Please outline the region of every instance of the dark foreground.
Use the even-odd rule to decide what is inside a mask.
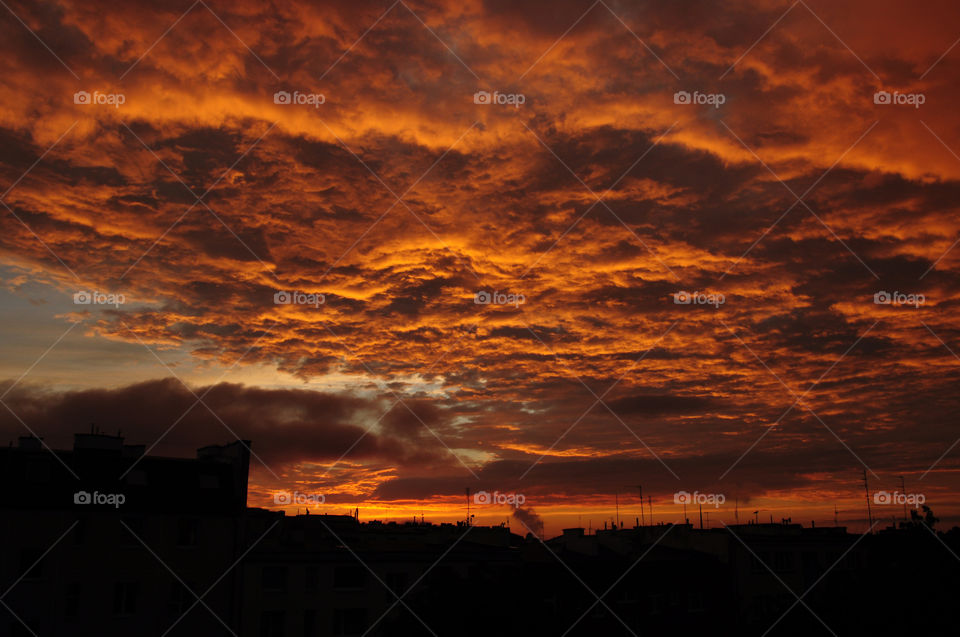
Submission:
[[[196,459],[155,458],[113,436],[79,435],[74,450],[51,453],[31,438],[0,452],[0,635],[195,636],[277,637],[371,635],[621,635],[688,634],[795,635],[957,634],[960,591],[960,528],[940,532],[931,513],[869,535],[848,534],[843,527],[807,528],[789,522],[697,529],[688,524],[643,526],[586,533],[574,528],[548,541],[512,534],[508,528],[442,524],[360,522],[354,516],[296,516],[245,507],[249,453],[242,443],[200,449]]]

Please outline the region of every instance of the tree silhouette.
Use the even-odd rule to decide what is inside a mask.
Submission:
[[[933,514],[932,509],[926,505],[922,505],[923,515],[921,516],[916,509],[911,510],[911,524],[914,526],[918,526],[924,524],[931,529],[941,520]]]

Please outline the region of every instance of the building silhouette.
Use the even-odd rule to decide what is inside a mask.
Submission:
[[[15,583],[3,601],[10,609],[1,608],[0,635],[141,635],[146,628],[173,624],[196,601],[188,588],[200,594],[239,557],[245,516],[249,450],[244,442],[200,448],[195,459],[144,456],[144,446],[125,445],[121,436],[76,433],[72,450],[51,452],[36,438],[21,438],[17,447],[0,449],[0,537],[0,574],[5,590]],[[209,610],[199,604],[180,620],[171,635],[230,634],[221,623],[236,624],[238,579],[232,570],[202,600]]]
[[[872,535],[849,534],[844,527],[809,528],[787,521],[703,529],[685,523],[605,529],[590,533],[576,527],[548,540],[514,534],[509,528],[415,522],[360,522],[357,515],[294,515],[246,506],[250,441],[198,448],[194,459],[147,456],[143,446],[124,445],[124,438],[95,432],[75,435],[73,449],[49,451],[39,439],[26,437],[0,454],[0,635],[313,637],[363,635],[621,635],[686,634],[791,635],[957,634],[956,600],[960,588],[960,528],[939,534],[920,517]]]

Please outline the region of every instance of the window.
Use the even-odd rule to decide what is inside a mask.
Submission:
[[[70,583],[66,586],[64,604],[64,615],[68,618],[74,618],[78,616],[80,601],[80,583],[75,581]]]
[[[116,582],[114,592],[114,615],[134,615],[136,612],[138,585],[136,582]]]
[[[342,590],[358,590],[364,587],[366,578],[366,574],[362,567],[358,566],[338,566],[334,568],[334,588]]]
[[[681,592],[678,590],[671,590],[669,593],[669,603],[670,607],[676,608],[681,606],[682,601]]]
[[[43,574],[43,551],[37,548],[27,548],[20,551],[20,571],[23,575],[23,580],[36,580],[42,578]]]
[[[177,535],[177,544],[180,546],[196,546],[197,544],[199,521],[193,518],[181,518],[178,520]]]
[[[333,634],[337,637],[345,637],[349,636],[362,635],[366,627],[366,619],[365,610],[356,608],[342,609],[334,609],[333,620]]]
[[[171,592],[168,607],[169,613],[174,616],[179,617],[185,614],[192,606],[194,598],[187,587],[193,585],[188,583],[185,587],[183,583],[177,580],[173,580],[171,587]]]
[[[317,631],[316,622],[316,616],[317,614],[315,610],[310,609],[305,611],[304,615],[303,630],[303,637],[315,637]]]
[[[666,601],[664,595],[655,593],[648,595],[648,599],[649,615],[656,615],[664,612],[666,608]]]
[[[216,489],[220,488],[220,479],[218,475],[204,474],[199,475],[199,485],[201,489]]]
[[[704,599],[703,591],[696,590],[698,591],[691,591],[688,595],[688,602],[687,607],[689,612],[702,612],[706,610]]]
[[[83,544],[86,536],[87,522],[86,518],[81,517],[77,522],[73,528],[72,536],[74,545],[79,546]]]
[[[769,554],[766,552],[761,552],[759,555],[751,554],[751,572],[755,574],[765,573],[769,572],[765,565],[769,563]]]
[[[305,590],[311,592],[316,591],[319,586],[319,568],[315,565],[308,565],[305,569]]]
[[[143,518],[137,517],[125,517],[121,526],[121,544],[125,546],[141,546],[141,541],[137,538],[143,538],[144,532],[144,522]]]
[[[264,566],[262,570],[262,586],[263,590],[268,591],[282,592],[286,590],[287,570],[286,566]]]
[[[283,611],[274,611],[262,611],[261,618],[260,637],[284,637],[285,633],[285,616]]]
[[[41,623],[36,617],[31,616],[25,617],[21,616],[17,619],[11,619],[9,625],[9,633],[4,633],[12,636],[10,637],[31,637],[37,634],[40,629],[36,627]]]
[[[794,558],[793,554],[787,551],[778,551],[774,553],[774,558],[773,569],[777,572],[789,572],[794,570]]]
[[[394,594],[400,596],[407,592],[407,585],[408,577],[406,573],[402,572],[388,572],[386,576],[386,584]]]
[[[757,612],[760,616],[765,616],[772,613],[773,605],[773,598],[771,595],[761,594],[757,596],[755,601]]]
[[[45,458],[35,458],[27,461],[25,468],[25,478],[28,483],[39,484],[47,484],[51,482],[51,463]]]
[[[840,565],[839,565],[841,569],[856,569],[860,567],[859,558],[859,554],[854,551],[850,551],[844,556]]]

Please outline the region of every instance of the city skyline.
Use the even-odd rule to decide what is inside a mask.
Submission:
[[[94,430],[75,434],[72,447],[51,452],[38,438],[21,437],[15,447],[0,448],[0,502],[5,540],[0,546],[0,572],[5,588],[0,634],[200,635],[333,636],[439,634],[480,635],[643,633],[681,626],[698,632],[717,627],[744,635],[805,635],[824,629],[831,634],[865,635],[914,627],[919,615],[926,626],[949,632],[953,622],[944,609],[954,597],[960,562],[943,558],[957,550],[960,528],[936,529],[941,522],[928,507],[908,520],[858,534],[837,526],[805,526],[788,519],[766,524],[756,519],[720,528],[668,523],[595,529],[569,528],[548,539],[533,519],[518,517],[528,533],[512,533],[508,522],[486,527],[461,520],[454,523],[361,521],[358,509],[350,515],[293,515],[247,506],[250,441],[203,445],[192,458],[148,455],[145,447]],[[479,500],[523,503],[523,498],[478,492]],[[285,493],[281,500],[310,500],[311,494]]]

